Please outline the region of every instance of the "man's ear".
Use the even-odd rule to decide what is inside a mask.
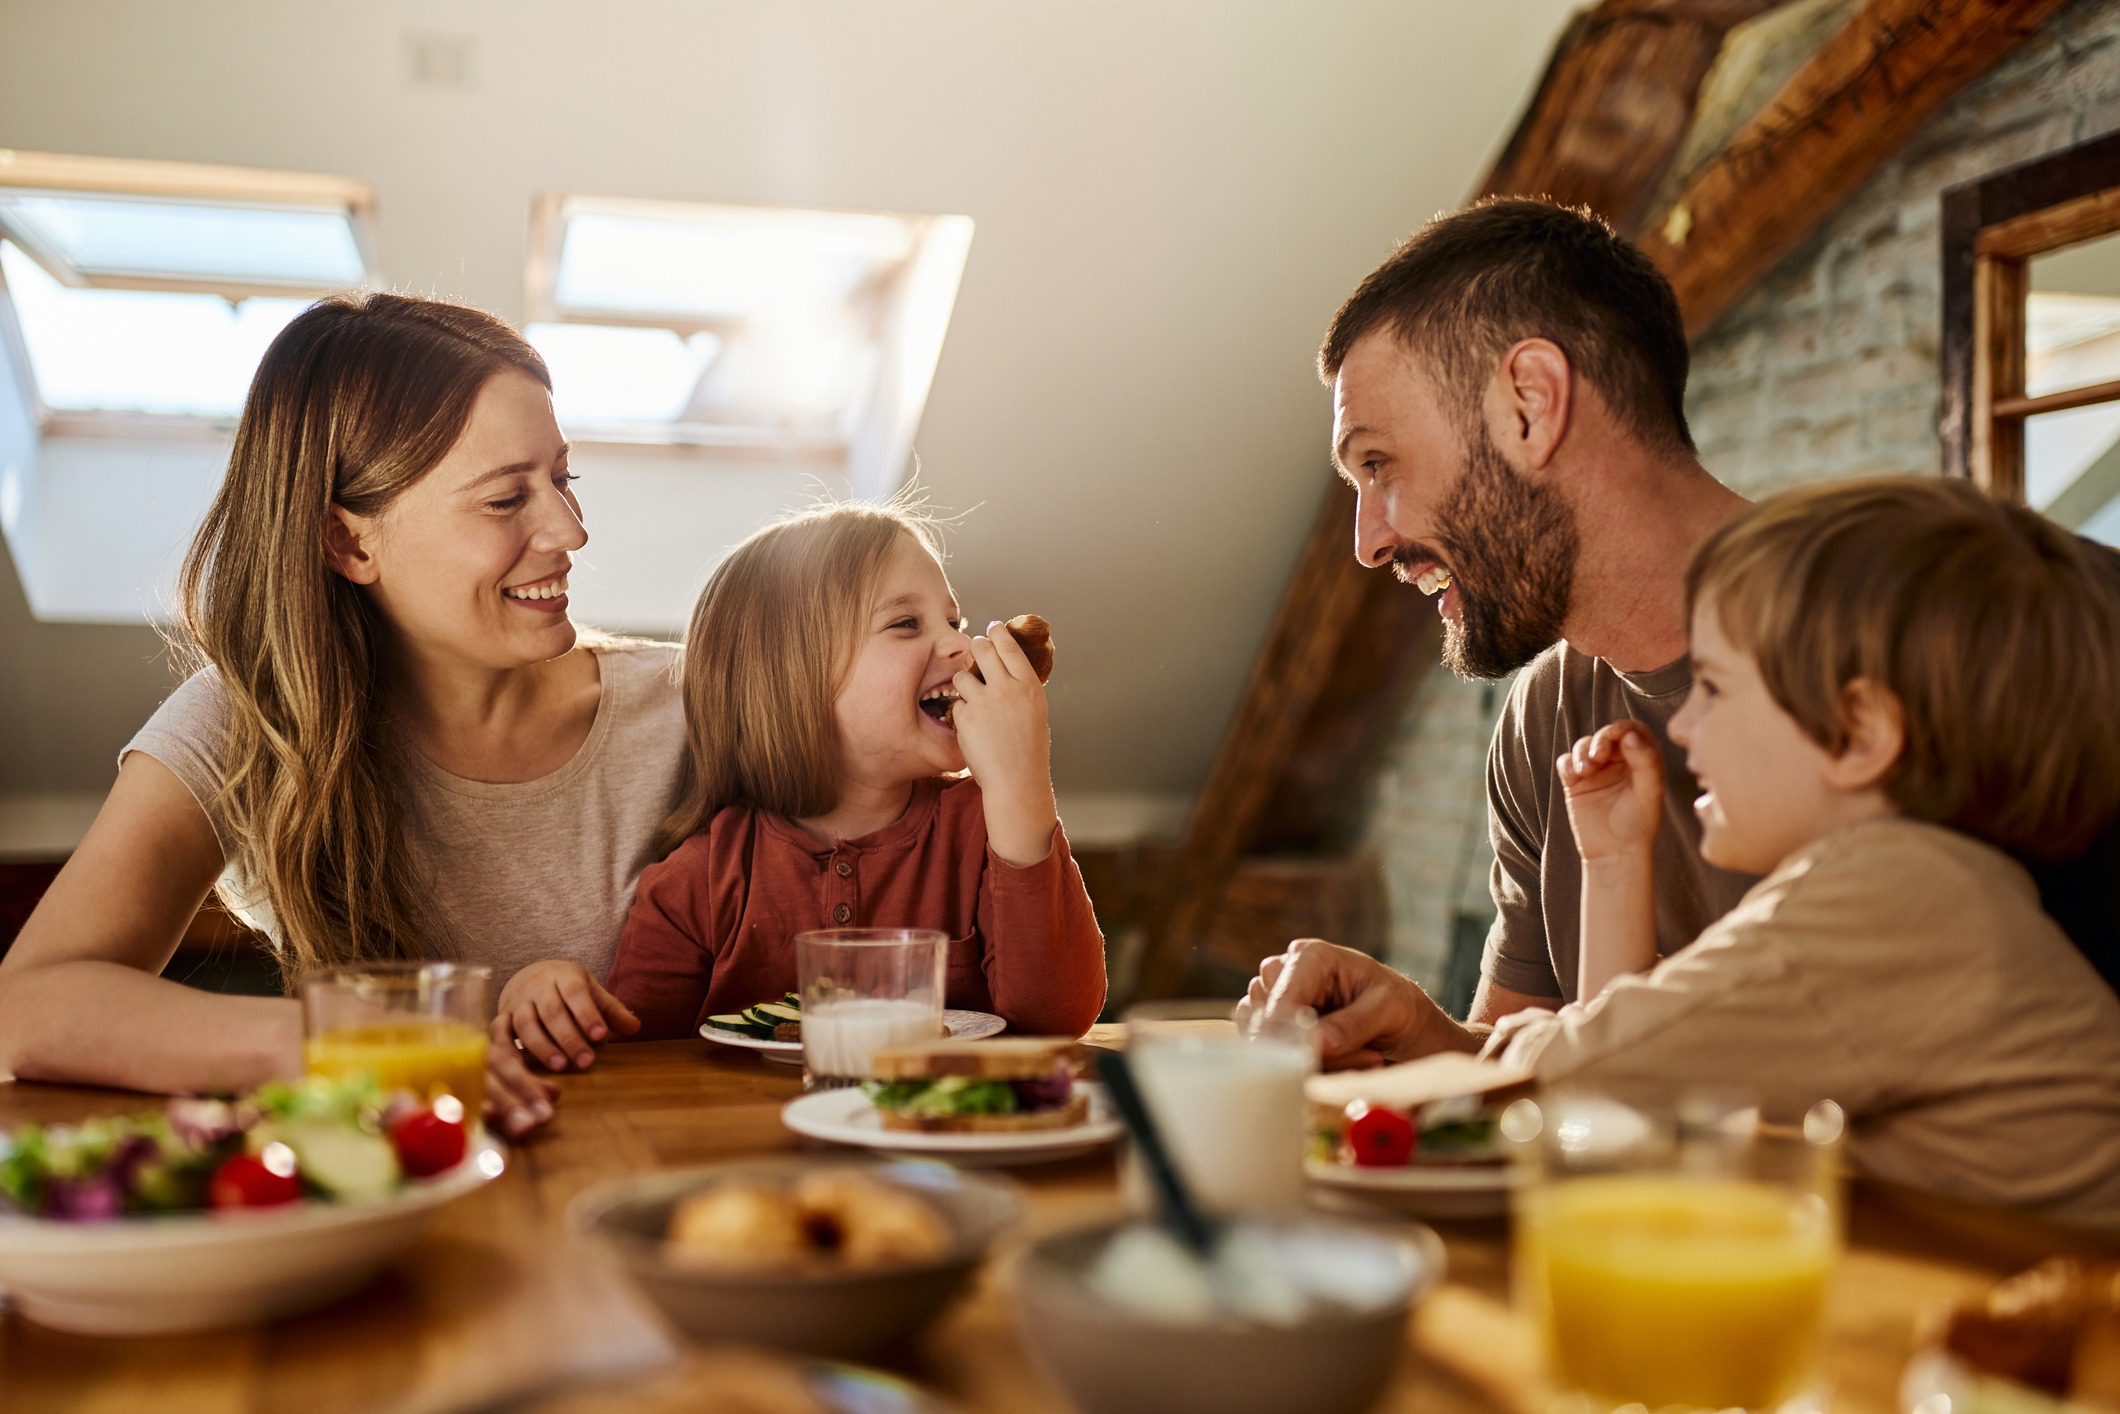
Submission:
[[[1552,460],[1566,434],[1572,414],[1573,373],[1565,352],[1551,340],[1536,337],[1520,340],[1503,353],[1487,399],[1488,423],[1497,443],[1518,470],[1540,470]]]
[[[324,536],[324,552],[328,568],[357,586],[373,584],[379,578],[380,570],[371,548],[375,537],[376,523],[374,519],[357,515],[334,503],[330,506]]]
[[[1852,792],[1879,787],[1901,759],[1905,743],[1904,707],[1894,693],[1881,684],[1865,677],[1849,682],[1842,693],[1842,712],[1848,727],[1847,745],[1827,765],[1827,782],[1837,789]]]

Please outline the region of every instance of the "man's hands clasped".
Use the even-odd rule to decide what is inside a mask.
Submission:
[[[1317,1012],[1321,1055],[1328,1068],[1348,1068],[1404,1060],[1434,1051],[1477,1049],[1481,1038],[1458,1025],[1411,980],[1371,956],[1315,938],[1295,939],[1283,953],[1266,959],[1234,1014],[1239,1031],[1250,1031],[1263,1020],[1307,1007]]]

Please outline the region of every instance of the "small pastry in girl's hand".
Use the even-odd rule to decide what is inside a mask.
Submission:
[[[1053,668],[1053,644],[1050,624],[1039,615],[1025,614],[1009,619],[1005,625],[1027,658],[1040,683],[1049,682]]]

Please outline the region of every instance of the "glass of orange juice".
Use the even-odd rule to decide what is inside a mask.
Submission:
[[[1822,1408],[1818,1349],[1827,1287],[1840,1247],[1839,1142],[1844,1126],[1837,1106],[1816,1106],[1799,1129],[1760,1124],[1757,1111],[1727,1102],[1690,1101],[1663,1112],[1578,1093],[1513,1106],[1502,1123],[1529,1175],[1517,1190],[1515,1270],[1519,1298],[1540,1329],[1554,1381],[1575,1409],[1609,1410],[1636,1403],[1651,1409],[1787,1411]]]
[[[455,1096],[470,1117],[479,1115],[484,1093],[490,967],[443,962],[364,963],[324,970],[303,979],[301,988],[305,1017],[305,1068],[309,1074],[341,1078],[370,1073],[385,1091],[406,1090],[428,1101],[444,1094]]]

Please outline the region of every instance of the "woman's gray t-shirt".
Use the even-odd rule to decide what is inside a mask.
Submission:
[[[675,676],[678,649],[670,644],[624,643],[596,646],[601,698],[588,737],[567,765],[539,780],[492,784],[454,776],[409,748],[395,753],[406,855],[443,930],[435,954],[493,967],[495,993],[516,970],[540,958],[569,958],[600,978],[607,972],[655,831],[674,804],[684,737],[683,713]],[[230,852],[232,834],[218,802],[229,714],[218,671],[210,668],[183,682],[119,754],[141,751],[170,768],[201,803],[228,860],[225,878],[247,921],[276,940],[272,919],[241,860]]]

